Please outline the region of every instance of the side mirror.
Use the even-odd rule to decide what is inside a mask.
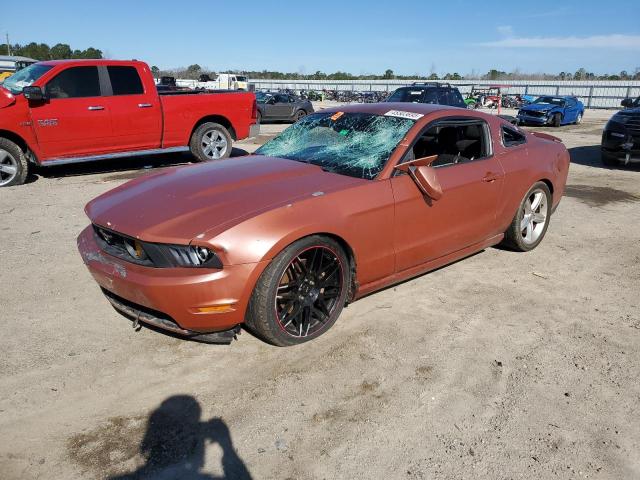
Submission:
[[[266,102],[267,104],[272,105],[276,103],[276,99],[273,97],[269,98]]]
[[[422,193],[426,195],[435,201],[440,199],[443,194],[441,186],[437,177],[436,169],[430,165],[438,156],[431,156],[414,160],[400,164],[395,167],[398,171],[406,171],[416,184]]]
[[[45,101],[46,97],[41,87],[37,86],[25,86],[22,91],[23,94],[26,99],[32,102],[40,102]]]
[[[625,99],[621,101],[621,106],[628,108],[632,107],[633,103],[633,100],[630,98],[625,98]]]
[[[439,200],[443,194],[441,186],[437,177],[436,170],[430,166],[412,166],[408,168],[408,173],[422,192],[434,200]]]

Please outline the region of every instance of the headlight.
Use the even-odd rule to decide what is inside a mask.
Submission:
[[[221,268],[222,268],[222,263],[212,250],[206,247],[193,245],[189,246],[165,245],[155,244],[155,246],[167,252],[170,256],[175,266],[186,267]]]
[[[178,245],[144,242],[95,225],[94,226],[97,241],[102,250],[109,254],[130,262],[146,266],[158,268],[186,267],[222,269],[224,265],[214,251],[207,247],[196,245]]]

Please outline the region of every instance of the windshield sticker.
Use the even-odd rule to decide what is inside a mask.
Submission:
[[[383,115],[387,116],[391,116],[401,118],[409,119],[413,120],[417,120],[423,117],[425,115],[421,114],[412,112],[401,111],[395,110],[390,110]]]
[[[330,117],[332,121],[335,121],[339,119],[344,113],[345,112],[338,112],[336,113]]]

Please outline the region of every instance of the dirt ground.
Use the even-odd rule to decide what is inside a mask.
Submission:
[[[562,138],[571,152],[572,164],[565,198],[553,217],[545,241],[533,252],[522,254],[492,248],[457,263],[367,297],[349,306],[334,327],[317,341],[296,348],[270,347],[245,332],[230,347],[187,342],[145,329],[138,332],[108,305],[76,252],[75,237],[88,222],[82,206],[93,197],[147,171],[189,161],[187,156],[172,156],[60,168],[38,172],[27,185],[0,190],[0,478],[7,479],[179,478],[278,479],[537,479],[561,478],[632,479],[640,477],[640,167],[606,169],[598,162],[601,128],[612,112],[587,112],[583,125],[548,129]],[[264,125],[261,142],[286,126]],[[248,141],[236,147],[250,151],[256,146]]]

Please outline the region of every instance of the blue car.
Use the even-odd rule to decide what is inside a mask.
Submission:
[[[555,127],[568,124],[580,124],[584,113],[584,105],[575,96],[541,96],[532,103],[522,107],[518,112],[517,117],[518,123],[522,124],[545,125],[551,125]]]

